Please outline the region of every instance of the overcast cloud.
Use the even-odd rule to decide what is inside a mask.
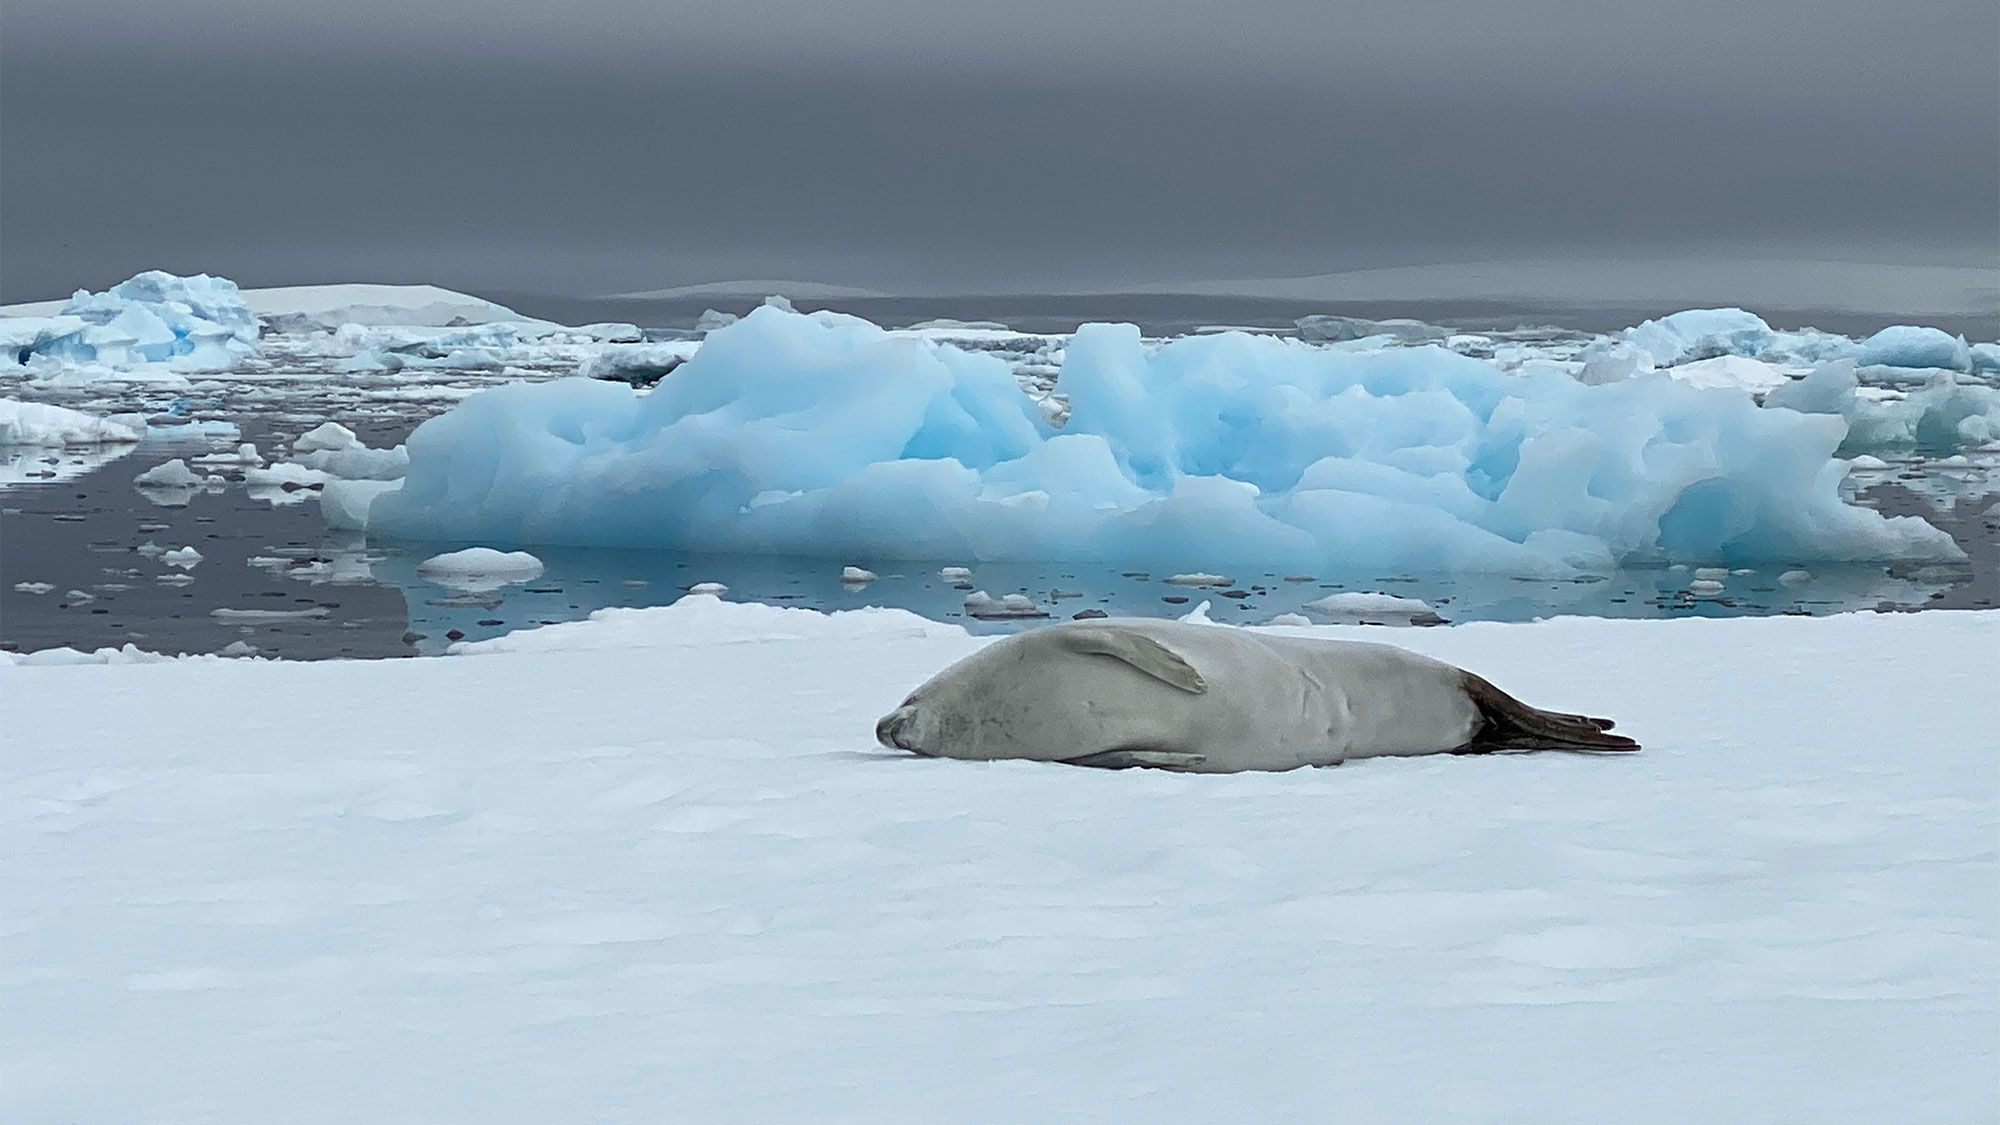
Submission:
[[[1368,0],[1362,3],[1030,0],[957,6],[890,0],[760,3],[296,3],[9,2],[0,31],[0,300],[24,300],[111,283],[143,267],[220,272],[252,285],[322,280],[419,280],[472,288],[594,293],[742,277],[793,277],[911,291],[1108,287],[1185,278],[1311,274],[1370,266],[1550,253],[1676,253],[1991,263],[2000,208],[2000,8],[1990,0],[1627,3]]]

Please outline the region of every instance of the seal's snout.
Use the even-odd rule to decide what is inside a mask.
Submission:
[[[916,717],[916,708],[907,704],[897,708],[879,720],[875,729],[878,742],[887,747],[922,753],[913,743],[911,738]]]

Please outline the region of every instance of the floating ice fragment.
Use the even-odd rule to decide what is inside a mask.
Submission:
[[[225,646],[217,652],[218,656],[233,658],[252,657],[260,651],[259,647],[239,639]]]
[[[1814,576],[1808,570],[1798,569],[1785,570],[1779,577],[1779,582],[1786,586],[1791,587],[1800,586],[1811,582]]]
[[[1970,372],[1973,368],[1970,348],[1965,340],[1933,327],[1897,325],[1882,329],[1863,342],[1854,360],[1861,365],[1924,369],[1931,368]]]
[[[1725,587],[1723,582],[1710,579],[1695,579],[1687,586],[1690,592],[1697,595],[1711,595],[1721,593]]]
[[[726,584],[710,581],[696,583],[688,588],[688,594],[701,595],[720,597],[728,592],[729,588]]]
[[[981,590],[967,595],[962,605],[966,614],[977,619],[1003,619],[1048,617],[1048,613],[1025,595],[1012,593],[996,598]]]
[[[16,583],[13,587],[14,591],[37,595],[46,594],[54,589],[54,585],[44,582],[25,581]]]
[[[1307,626],[1315,624],[1310,618],[1302,614],[1288,612],[1279,614],[1273,617],[1268,624],[1274,626]]]
[[[337,423],[328,421],[300,436],[293,444],[293,454],[298,455],[316,451],[330,451],[360,447],[362,443],[353,431]]]
[[[503,552],[487,547],[474,547],[433,556],[418,565],[418,575],[438,584],[475,592],[489,591],[505,585],[526,581],[542,574],[545,566],[535,555],[523,551]]]
[[[134,479],[136,485],[165,489],[192,489],[202,485],[204,478],[191,470],[184,459],[175,458],[137,475]]]
[[[1377,592],[1337,592],[1304,604],[1303,609],[1316,614],[1346,620],[1383,623],[1396,622],[1410,624],[1440,624],[1443,620],[1432,605],[1422,600]]]
[[[17,445],[55,446],[64,445],[98,445],[136,443],[142,439],[142,432],[120,420],[102,418],[71,409],[42,403],[23,402],[12,398],[0,398],[0,446]]]
[[[1228,586],[1233,585],[1233,579],[1227,576],[1203,572],[1173,574],[1163,580],[1166,584],[1193,587]]]
[[[971,569],[963,566],[947,566],[940,569],[937,576],[942,580],[948,582],[957,582],[970,580],[972,573]]]
[[[159,557],[161,562],[184,570],[190,570],[202,560],[203,556],[192,546],[183,547],[163,552]]]
[[[328,617],[332,611],[324,607],[315,606],[309,608],[294,610],[242,609],[224,607],[211,610],[210,615],[222,621],[254,622],[299,619],[316,619]]]
[[[878,575],[874,572],[857,566],[849,565],[843,568],[839,579],[843,584],[856,585],[865,584],[878,580]]]

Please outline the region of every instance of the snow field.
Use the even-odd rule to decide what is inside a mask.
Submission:
[[[1396,632],[1397,643],[1466,665],[1537,704],[1615,716],[1647,749],[1615,760],[1553,754],[1376,761],[1277,775],[1187,776],[913,759],[873,745],[872,722],[921,680],[982,642],[892,610],[826,615],[691,597],[673,606],[509,635],[445,660],[298,664],[216,659],[95,667],[0,667],[8,737],[0,764],[0,989],[1,1112],[11,1120],[985,1120],[1765,1120],[1961,1122],[1994,1115],[2000,963],[1993,668],[2000,615],[1959,613],[1647,622],[1576,619]],[[1382,630],[1320,627],[1314,635],[1382,639]]]

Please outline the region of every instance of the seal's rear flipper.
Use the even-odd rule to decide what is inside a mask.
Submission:
[[[1583,751],[1638,751],[1641,745],[1628,737],[1605,733],[1615,725],[1612,720],[1538,709],[1524,704],[1475,674],[1465,672],[1464,687],[1485,721],[1466,744],[1453,753],[1480,753],[1508,749],[1557,749]]]
[[[1122,662],[1146,675],[1191,694],[1201,694],[1207,690],[1206,681],[1186,659],[1158,641],[1130,630],[1071,627],[1063,630],[1062,638],[1064,646],[1075,652],[1106,655]]]
[[[1204,754],[1133,749],[1105,751],[1062,761],[1066,764],[1107,769],[1121,769],[1141,767],[1183,771],[1192,769],[1207,762]]]

